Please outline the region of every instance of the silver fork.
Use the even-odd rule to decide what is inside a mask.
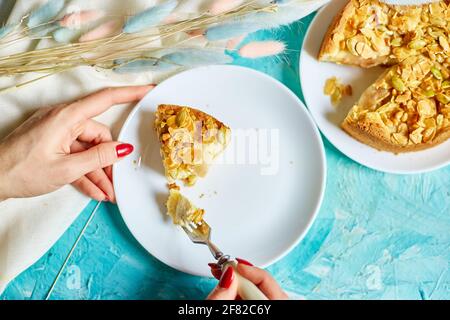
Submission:
[[[212,229],[207,222],[203,220],[201,223],[197,224],[190,222],[186,222],[184,227],[182,227],[192,242],[196,244],[206,245],[209,249],[213,256],[217,261],[218,265],[224,270],[228,267],[234,267],[235,275],[238,281],[238,295],[244,300],[268,300],[268,298],[260,291],[258,287],[248,280],[240,275],[237,271],[237,263],[231,259],[230,255],[225,255],[211,240]]]

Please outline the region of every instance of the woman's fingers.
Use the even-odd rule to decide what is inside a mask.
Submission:
[[[207,299],[210,300],[235,300],[238,294],[238,282],[235,276],[233,267],[228,267],[224,272],[217,287],[210,294]]]
[[[106,195],[108,199],[107,200],[113,203],[115,203],[116,199],[115,198],[115,194],[112,182],[111,181],[108,177],[104,170],[100,169],[86,175],[86,177],[95,185]]]
[[[84,131],[78,138],[78,140],[88,143],[92,145],[97,145],[101,143],[108,142],[112,142],[112,135],[109,127],[94,120],[88,120],[85,127]],[[107,166],[109,167],[104,168],[104,171],[109,179],[112,183],[112,166]]]
[[[130,154],[134,151],[134,147],[129,144],[117,142],[106,142],[93,147],[85,151],[69,155],[63,159],[66,170],[66,179],[70,181],[75,181],[80,177],[99,169],[103,169],[112,165]]]
[[[104,168],[104,170],[110,181],[113,182],[112,166],[107,166],[109,167]]]
[[[236,259],[238,263],[238,267],[237,270],[242,277],[246,278],[252,282],[271,300],[286,300],[288,297],[271,275],[265,271],[255,267],[248,261],[241,259]],[[232,268],[228,268],[223,274],[220,267],[217,263],[210,263],[209,266],[214,277],[220,280],[219,286],[212,292],[208,299],[213,300],[228,300],[229,294],[225,288],[228,288],[227,283],[231,288],[231,284],[234,280],[234,276]],[[237,290],[236,292],[232,300],[237,299]]]
[[[252,282],[271,300],[285,300],[289,298],[270,274],[265,271],[255,267],[250,266],[244,263],[239,263],[237,269],[240,275],[246,278]]]
[[[91,146],[99,145],[99,144],[112,141],[112,135],[109,127],[94,120],[88,119],[85,124],[84,130],[81,135],[78,136],[78,140],[88,144]],[[97,184],[110,198],[111,202],[115,203],[115,195],[113,190],[112,181],[112,166],[109,166],[101,170],[102,177],[94,176],[92,178],[100,181],[101,185]],[[92,179],[88,174],[88,178]],[[106,180],[104,175],[106,174]]]
[[[110,196],[114,199],[115,197],[112,192],[111,175],[111,171],[110,167],[115,163],[132,153],[134,149],[133,145],[117,142],[113,142],[109,128],[90,119],[101,114],[114,105],[132,102],[142,99],[149,91],[155,87],[153,84],[148,86],[127,87],[111,88],[102,90],[69,105],[64,108],[64,118],[71,122],[74,127],[72,130],[72,139],[78,140],[91,146],[86,150],[79,152],[73,152],[62,159],[59,168],[62,176],[61,183],[70,183],[77,180],[83,176],[88,176],[92,179]],[[96,171],[105,169],[108,168],[104,177],[101,173],[93,174]],[[106,181],[105,176],[110,182]]]
[[[155,87],[155,85],[150,85],[146,86],[122,87],[104,89],[71,104],[67,106],[70,116],[71,121],[75,124],[81,121],[93,118],[105,112],[111,107],[115,105],[134,102],[142,99],[149,91]]]
[[[86,177],[82,177],[71,184],[82,193],[91,198],[98,201],[105,201],[107,197],[106,196],[101,189],[96,186],[95,184]]]
[[[222,272],[221,268],[218,264],[214,263],[209,263],[211,264],[208,264],[211,269],[211,272],[214,277],[218,280],[220,280],[222,276]]]
[[[108,200],[114,203],[115,201],[115,194],[113,186],[112,181],[109,176],[106,168],[105,170],[101,169],[96,170],[93,172],[85,174],[87,178],[95,185],[107,196]],[[77,153],[86,151],[88,148],[86,143],[75,141],[71,147],[71,153]]]
[[[77,138],[76,136],[77,140],[87,143],[91,145],[97,145],[104,142],[109,142],[113,141],[111,132],[109,127],[103,124],[91,119],[85,121],[83,131]]]

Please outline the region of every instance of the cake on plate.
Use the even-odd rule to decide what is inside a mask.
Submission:
[[[170,184],[182,181],[189,186],[194,185],[199,177],[205,177],[210,166],[214,161],[227,147],[231,139],[231,130],[223,123],[211,116],[201,111],[188,107],[173,105],[159,105],[156,115],[155,127],[161,144],[161,154],[163,161],[166,176]]]
[[[358,140],[377,149],[396,153],[416,151],[432,147],[447,140],[450,136],[450,53],[449,36],[450,16],[450,0],[441,1],[419,6],[396,6],[383,4],[377,0],[350,0],[329,28],[319,54],[319,60],[343,64],[355,65],[366,68],[381,65],[388,67],[381,77],[364,92],[359,101],[350,111],[342,126],[345,131]]]
[[[172,219],[174,224],[184,227],[190,228],[190,224],[198,225],[202,223],[205,211],[196,207],[191,201],[182,195],[179,191],[171,188],[169,198],[166,205],[167,207],[167,213]]]

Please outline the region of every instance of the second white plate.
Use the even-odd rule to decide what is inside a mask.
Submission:
[[[450,163],[450,141],[434,148],[419,152],[396,155],[391,153],[378,151],[357,141],[345,133],[340,127],[351,106],[355,104],[365,89],[376,80],[383,70],[382,68],[367,69],[330,63],[318,62],[317,57],[326,32],[333,19],[349,0],[335,0],[320,11],[312,22],[305,38],[300,61],[301,84],[306,103],[315,121],[324,135],[336,148],[355,161],[370,168],[383,172],[399,174],[412,174],[426,172],[441,168]],[[327,79],[335,76],[347,84],[351,84],[353,88],[353,97],[345,99],[339,108],[332,107],[329,97],[323,94],[324,85]]]

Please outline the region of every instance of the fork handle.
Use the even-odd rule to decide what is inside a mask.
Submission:
[[[222,257],[226,257],[225,256],[219,248],[210,240],[209,239],[206,243],[210,251],[214,257],[215,259],[219,261]]]
[[[269,300],[263,292],[253,283],[239,274],[237,270],[237,263],[233,261],[229,261],[225,266],[225,267],[229,266],[234,268],[235,274],[238,281],[238,293],[240,297],[244,300],[251,301],[258,301]]]

